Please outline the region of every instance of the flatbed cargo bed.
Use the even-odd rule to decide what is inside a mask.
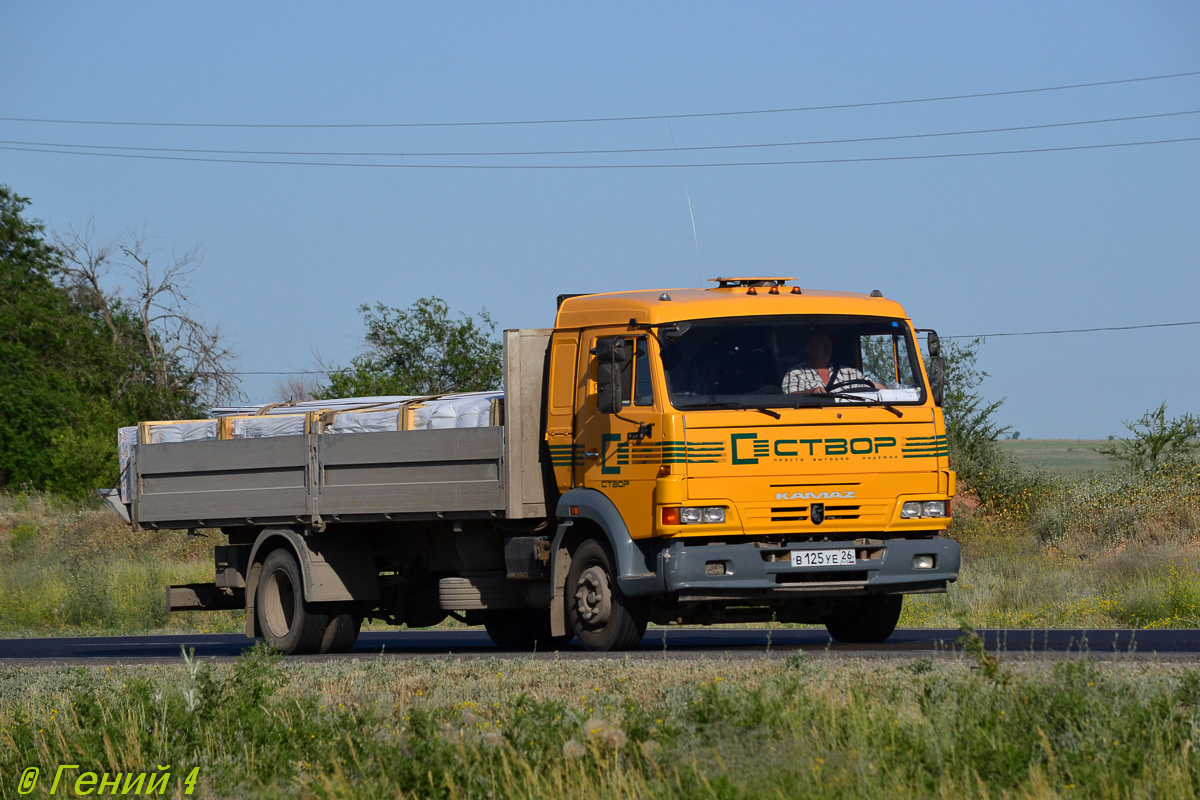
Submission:
[[[546,515],[546,499],[539,418],[548,330],[505,331],[505,388],[503,423],[487,427],[330,434],[309,430],[302,435],[138,444],[129,460],[129,515],[136,529],[280,525],[302,525],[322,529],[327,523],[429,518],[438,519],[490,517],[526,518]]]

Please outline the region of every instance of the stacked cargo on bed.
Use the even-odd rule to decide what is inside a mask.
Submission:
[[[129,464],[133,447],[142,442],[150,444],[303,435],[308,432],[332,435],[391,431],[489,427],[503,424],[503,392],[493,391],[435,396],[381,396],[265,405],[213,408],[214,419],[199,420],[142,422],[137,426],[118,429],[118,442],[121,472],[120,495],[122,502],[128,503],[131,499]]]

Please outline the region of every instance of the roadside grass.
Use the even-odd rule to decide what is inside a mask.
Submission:
[[[214,573],[213,546],[225,542],[220,531],[205,531],[190,540],[185,531],[134,532],[100,505],[67,502],[46,494],[0,493],[0,634],[11,636],[76,635],[95,633],[192,632],[243,631],[245,614],[230,612],[192,612],[168,615],[164,589],[168,584],[211,581]]]
[[[991,510],[972,509],[960,499],[951,534],[962,546],[963,566],[959,581],[944,595],[908,595],[900,625],[906,627],[952,627],[956,620],[967,619],[976,627],[1200,627],[1200,467],[1183,463],[1147,475],[1116,471],[1070,478],[1036,471],[998,470],[985,478],[1003,489]]]
[[[1200,790],[1200,670],[1109,655],[1104,663],[1084,655],[1061,662],[988,662],[986,655],[905,661],[840,661],[796,652],[784,659],[677,661],[672,659],[579,661],[376,657],[325,662],[283,661],[260,646],[232,662],[118,667],[0,668],[0,775],[0,796],[16,796],[17,774],[38,767],[42,778],[32,797],[47,796],[59,764],[79,765],[64,772],[60,793],[90,772],[102,777],[171,774],[167,795],[182,795],[183,779],[195,770],[194,797],[329,797],[720,797],[804,796],[817,798],[958,797],[1196,797]]]
[[[1067,477],[1040,471],[998,469],[984,477],[991,495],[987,505],[973,505],[970,495],[957,497],[951,534],[963,547],[963,564],[959,580],[947,594],[907,596],[900,627],[956,627],[964,618],[977,627],[1200,627],[1200,475],[1195,464],[1163,469],[1149,476],[1117,472]],[[165,585],[213,580],[213,547],[226,541],[220,531],[205,531],[191,539],[183,531],[133,532],[105,508],[64,502],[46,494],[0,493],[0,635],[19,636],[244,631],[243,612],[165,613]]]

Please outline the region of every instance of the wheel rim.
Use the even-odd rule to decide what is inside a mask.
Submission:
[[[263,599],[264,621],[270,635],[274,638],[281,638],[287,635],[292,626],[295,609],[295,590],[289,575],[282,569],[276,569],[269,576],[265,586],[265,595]]]
[[[600,628],[608,623],[611,612],[612,598],[607,573],[601,567],[593,565],[580,574],[574,596],[576,610],[581,620],[590,628]]]

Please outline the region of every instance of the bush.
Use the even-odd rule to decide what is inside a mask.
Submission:
[[[1132,438],[1117,440],[1096,450],[1137,472],[1147,472],[1173,464],[1193,462],[1200,435],[1200,417],[1190,414],[1168,419],[1166,415],[1166,405],[1165,400],[1158,408],[1148,411],[1136,422],[1124,421],[1124,426],[1133,434]]]
[[[1178,464],[1161,467],[1149,472],[1113,472],[1081,479],[1043,482],[1036,514],[1032,516],[1031,528],[1045,544],[1090,549],[1095,553],[1108,551],[1125,543],[1140,540],[1150,543],[1191,541],[1195,536],[1200,513],[1200,478],[1194,466]]]
[[[995,442],[975,442],[973,447],[966,447],[952,439],[950,443],[950,461],[958,476],[962,491],[972,494],[986,513],[995,514],[1012,521],[1024,521],[1034,513],[1042,499],[1051,491],[1052,478],[1039,470],[1027,471],[1021,469],[1011,455],[1003,452]]]

